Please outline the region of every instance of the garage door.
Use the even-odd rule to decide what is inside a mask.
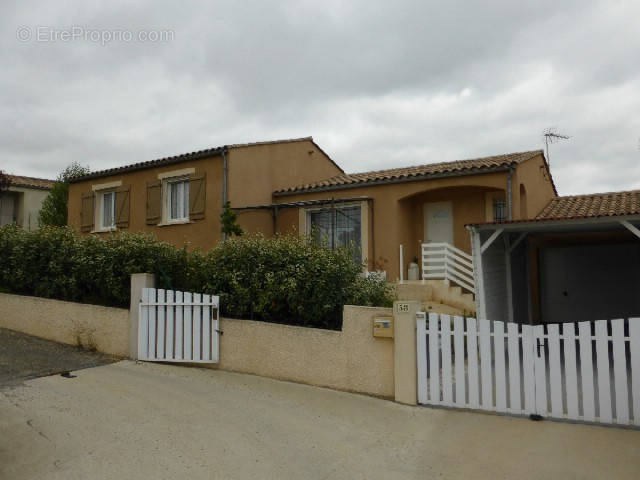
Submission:
[[[591,245],[542,248],[540,252],[540,275],[541,309],[542,321],[547,323],[562,322],[570,322],[634,316],[640,316],[640,246],[635,244]]]

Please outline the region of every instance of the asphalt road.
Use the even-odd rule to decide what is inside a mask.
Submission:
[[[81,350],[75,347],[46,340],[6,329],[0,328],[0,388],[18,385],[26,380],[111,363],[118,360],[117,358],[97,352],[90,352]]]
[[[592,479],[637,479],[640,468],[640,431],[553,422],[532,422],[526,419],[469,412],[404,406],[385,400],[247,375],[197,368],[125,361],[75,372],[76,378],[54,376],[35,379],[0,392],[0,479],[213,479],[464,479]]]

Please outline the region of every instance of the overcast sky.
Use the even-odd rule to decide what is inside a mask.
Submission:
[[[560,194],[568,194],[640,188],[640,3],[636,1],[500,1],[402,1],[386,2],[337,0],[228,2],[84,2],[3,2],[0,6],[1,47],[0,56],[0,168],[11,173],[52,178],[73,160],[97,170],[220,145],[310,135],[348,172],[444,161],[543,148],[543,131],[550,126],[572,138],[550,146],[552,171]]]

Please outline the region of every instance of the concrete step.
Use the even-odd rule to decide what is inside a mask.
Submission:
[[[427,280],[425,281],[405,281],[396,283],[396,295],[398,300],[414,300],[419,301],[425,304],[429,303],[434,308],[437,306],[441,310],[448,306],[456,311],[449,314],[462,315],[474,315],[476,307],[473,295],[463,291],[460,286],[447,284],[446,282],[438,280]],[[440,310],[439,313],[448,313]]]
[[[444,304],[432,301],[424,302],[422,304],[423,311],[430,313],[434,313],[445,314],[455,316],[471,316],[471,312],[466,312],[465,310],[454,307]]]
[[[473,294],[472,293],[468,293],[464,292],[466,293],[462,293],[461,297],[467,301],[471,302],[475,302],[475,298]]]
[[[433,287],[425,282],[417,281],[411,282],[407,281],[396,283],[396,295],[398,300],[414,300],[424,302],[432,300],[433,294]]]
[[[450,285],[449,289],[450,295],[461,296],[462,296],[462,288],[458,286],[456,286]]]

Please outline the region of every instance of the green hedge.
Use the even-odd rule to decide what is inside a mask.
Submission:
[[[0,227],[0,289],[6,292],[126,308],[129,304],[129,278],[132,273],[151,272],[156,275],[158,287],[163,288],[221,295],[222,314],[231,317],[334,329],[340,328],[342,306],[346,304],[387,306],[391,304],[391,291],[388,283],[376,278],[365,278],[347,250],[329,250],[294,236],[278,236],[271,238],[256,236],[235,237],[214,247],[207,252],[189,251],[159,241],[147,234],[121,233],[101,237],[77,235],[68,228],[45,227],[36,232],[26,232],[14,226]]]

